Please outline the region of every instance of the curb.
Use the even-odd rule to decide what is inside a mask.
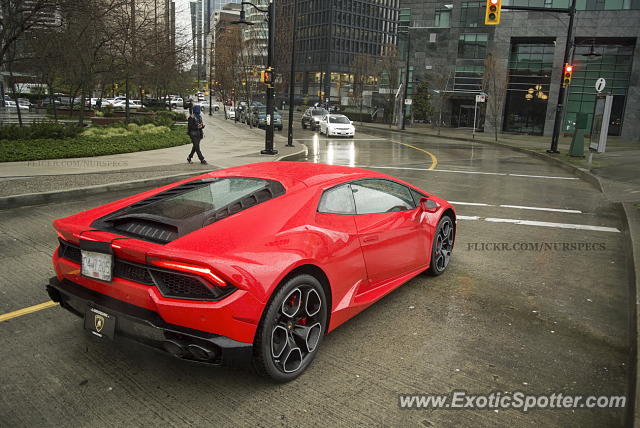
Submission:
[[[421,133],[413,131],[403,131],[392,129],[382,129],[365,125],[359,125],[369,130],[377,130],[388,131],[403,134],[408,134],[467,142],[476,142],[489,145],[494,145],[530,155],[550,162],[563,169],[568,172],[572,173],[593,186],[603,194],[604,190],[600,180],[597,176],[581,168],[568,164],[557,158],[534,150],[519,147],[499,142],[491,142],[460,137],[453,137]]]
[[[621,214],[627,225],[627,238],[625,241],[629,281],[629,309],[630,315],[629,326],[630,332],[636,332],[636,334],[630,334],[629,341],[629,347],[631,358],[628,377],[629,381],[629,402],[625,416],[626,422],[625,426],[640,426],[640,397],[637,392],[640,388],[640,379],[637,379],[637,375],[640,371],[638,355],[638,337],[637,333],[640,329],[638,314],[640,307],[640,302],[638,299],[638,291],[640,288],[640,241],[633,236],[640,236],[640,216],[637,209],[630,203],[624,202],[619,203]]]
[[[185,178],[206,173],[206,171],[199,171],[195,173],[192,172],[144,179],[89,186],[57,191],[23,194],[0,197],[0,210],[40,204],[76,197],[84,196],[89,192],[96,194],[119,190],[139,188],[149,185],[162,185],[171,183],[181,178]]]
[[[47,192],[22,194],[0,197],[0,210],[34,205],[38,205],[86,195],[87,193],[96,194],[129,189],[133,189],[148,186],[158,186],[172,183],[180,179],[186,178],[206,173],[208,171],[197,171],[137,180],[111,183]],[[298,143],[302,148],[295,152],[275,158],[275,162],[298,156],[307,153],[308,149],[304,144]],[[212,164],[213,170],[220,169],[220,168]]]

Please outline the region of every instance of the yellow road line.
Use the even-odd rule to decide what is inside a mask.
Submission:
[[[0,322],[2,322],[24,315],[35,312],[57,305],[58,304],[52,301],[48,301],[43,303],[21,309],[15,311],[0,315]]]
[[[430,170],[434,170],[437,165],[437,158],[435,155],[428,151],[410,144],[400,142],[392,140],[389,140],[392,142],[396,144],[398,144],[409,147],[422,152],[430,156],[432,163],[432,165],[428,168],[426,169]]]

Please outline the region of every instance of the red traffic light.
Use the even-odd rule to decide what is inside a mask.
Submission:
[[[571,72],[573,70],[573,66],[571,65],[566,65],[565,69],[567,72]]]

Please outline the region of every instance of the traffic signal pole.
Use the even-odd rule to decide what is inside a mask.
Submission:
[[[569,16],[569,21],[566,40],[562,70],[560,74],[560,85],[557,105],[555,113],[555,118],[551,144],[550,149],[546,152],[555,154],[559,153],[558,148],[558,142],[564,109],[566,104],[567,91],[564,82],[564,74],[566,65],[570,63],[572,57],[573,35],[573,31],[576,8],[576,0],[571,0],[571,4],[569,8],[553,8],[539,7],[517,6],[502,6],[501,8],[507,10],[544,12],[559,13],[567,13]]]
[[[566,40],[562,71],[560,79],[560,86],[558,94],[558,101],[555,116],[554,127],[552,136],[551,147],[547,152],[555,154],[559,153],[558,146],[559,135],[562,124],[563,113],[566,105],[567,91],[564,82],[565,67],[570,62],[573,40],[573,31],[575,12],[576,0],[571,0],[571,5],[569,9],[569,22]]]
[[[274,96],[274,84],[273,80],[267,85],[266,96],[266,115],[267,113],[266,122],[265,149],[261,151],[261,154],[275,155],[279,152],[274,149]],[[267,70],[271,71],[273,66],[273,60],[275,49],[275,7],[274,0],[269,0],[267,17],[268,15],[268,43],[267,66]]]

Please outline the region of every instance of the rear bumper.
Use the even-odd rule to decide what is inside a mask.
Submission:
[[[80,317],[84,317],[88,307],[92,307],[105,311],[116,318],[115,338],[124,337],[169,353],[175,357],[217,365],[234,366],[246,366],[251,363],[253,351],[251,343],[239,342],[224,336],[166,323],[156,312],[121,301],[86,288],[68,280],[61,281],[53,276],[46,288],[51,299],[55,302],[59,302],[62,307]]]

